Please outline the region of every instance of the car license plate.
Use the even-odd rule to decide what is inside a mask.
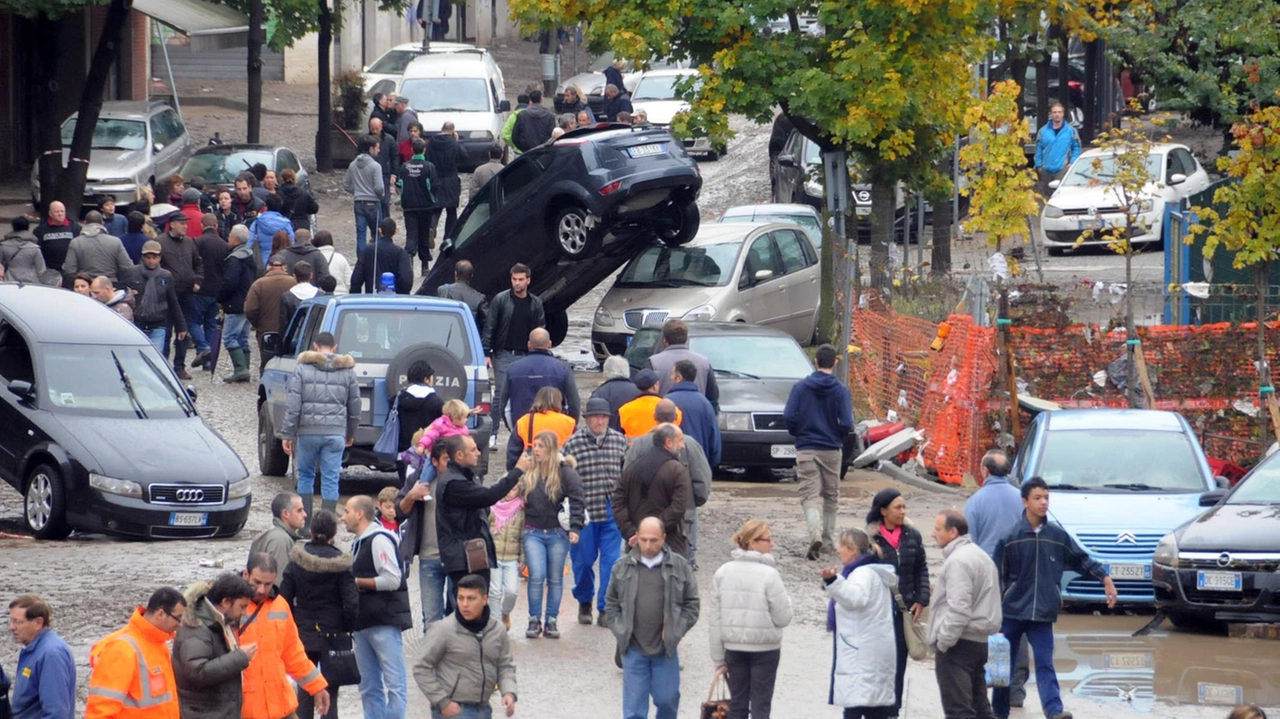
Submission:
[[[1146,653],[1104,653],[1104,668],[1115,669],[1143,669],[1153,667],[1153,655]]]
[[[1198,692],[1199,702],[1205,704],[1239,705],[1243,703],[1243,690],[1241,686],[1233,685],[1226,685],[1200,682],[1198,686]]]
[[[797,451],[795,445],[771,445],[770,450],[771,457],[776,458],[790,458],[794,459],[797,455]]]
[[[170,518],[170,525],[175,526],[197,527],[206,525],[207,521],[207,513],[171,513]]]
[[[1234,572],[1200,571],[1197,574],[1197,589],[1213,591],[1242,591],[1242,573]]]
[[[1152,568],[1151,564],[1108,564],[1107,567],[1108,573],[1112,579],[1150,580],[1152,577]]]
[[[628,155],[632,158],[636,158],[661,154],[665,152],[665,146],[662,142],[653,144],[641,145],[627,148]]]
[[[871,214],[871,206],[856,206],[855,212],[857,216],[867,216]]]
[[[1099,230],[1105,228],[1105,222],[1101,219],[1086,219],[1078,221],[1078,229],[1082,231],[1087,230]]]

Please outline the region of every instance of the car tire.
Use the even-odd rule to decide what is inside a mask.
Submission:
[[[588,226],[588,217],[586,211],[576,205],[569,205],[558,210],[553,217],[549,230],[554,239],[555,247],[560,254],[571,260],[579,260],[594,255],[599,248],[600,240],[599,233]]]
[[[28,528],[36,539],[63,539],[70,534],[71,529],[66,520],[66,497],[62,478],[58,470],[48,464],[39,464],[28,475],[24,490],[24,519]]]
[[[546,311],[545,319],[546,325],[546,329],[550,335],[552,346],[558,346],[563,342],[567,335],[569,325],[569,321],[566,310]]]
[[[668,246],[678,246],[686,244],[695,237],[700,225],[700,216],[696,202],[692,201],[685,202],[674,202],[668,205],[665,211],[666,216],[657,234],[660,240]]]
[[[1208,628],[1214,628],[1215,623],[1213,620],[1190,613],[1178,611],[1167,611],[1166,615],[1171,625],[1177,629],[1187,631],[1203,631]]]
[[[1055,247],[1051,246],[1046,248],[1048,253],[1048,255],[1058,257],[1065,255],[1065,248],[1059,247]]]
[[[267,404],[263,402],[259,407],[258,426],[258,460],[260,473],[265,476],[287,476],[289,467],[289,455],[285,453],[282,441],[275,436]]]
[[[439,397],[446,402],[452,399],[457,399],[465,401],[470,383],[466,368],[444,345],[428,342],[408,346],[392,359],[387,368],[385,386],[388,401],[393,402],[408,379],[406,375],[411,365],[420,360],[428,361],[434,371],[434,388]]]

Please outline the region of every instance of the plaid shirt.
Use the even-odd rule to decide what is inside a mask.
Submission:
[[[584,422],[564,445],[561,453],[575,457],[577,464],[577,470],[582,479],[586,506],[592,522],[605,521],[608,516],[608,502],[621,477],[623,459],[628,447],[627,441],[621,433],[609,428],[603,437],[597,437]]]

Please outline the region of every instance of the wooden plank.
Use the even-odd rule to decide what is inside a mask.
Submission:
[[[1155,400],[1150,381],[1145,360],[1142,344],[1137,344],[1134,348],[1134,359],[1145,399],[1145,407],[1149,409],[1154,408]]]

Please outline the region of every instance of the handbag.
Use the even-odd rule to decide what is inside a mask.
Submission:
[[[472,573],[489,570],[490,568],[488,561],[488,550],[486,542],[483,538],[476,538],[464,541],[463,545],[467,564],[467,572]]]
[[[706,701],[702,703],[700,711],[700,719],[727,719],[730,704],[728,691],[722,674],[716,673],[713,679]]]
[[[356,685],[360,683],[361,677],[354,650],[351,634],[329,634],[325,636],[327,647],[323,653],[319,664],[319,668],[328,685],[334,687]]]
[[[400,438],[400,419],[398,413],[398,406],[399,396],[397,396],[391,410],[388,414],[381,434],[373,447],[373,453],[396,459],[400,450],[399,444]]]
[[[566,496],[562,502],[558,515],[558,520],[562,529],[566,531],[571,531],[571,513],[570,509],[569,498]],[[583,511],[583,522],[584,526],[591,521],[589,513],[584,506]]]
[[[916,621],[906,605],[900,591],[894,586],[892,593],[899,612],[902,629],[909,657],[919,662],[927,657],[927,629],[924,624]]]

